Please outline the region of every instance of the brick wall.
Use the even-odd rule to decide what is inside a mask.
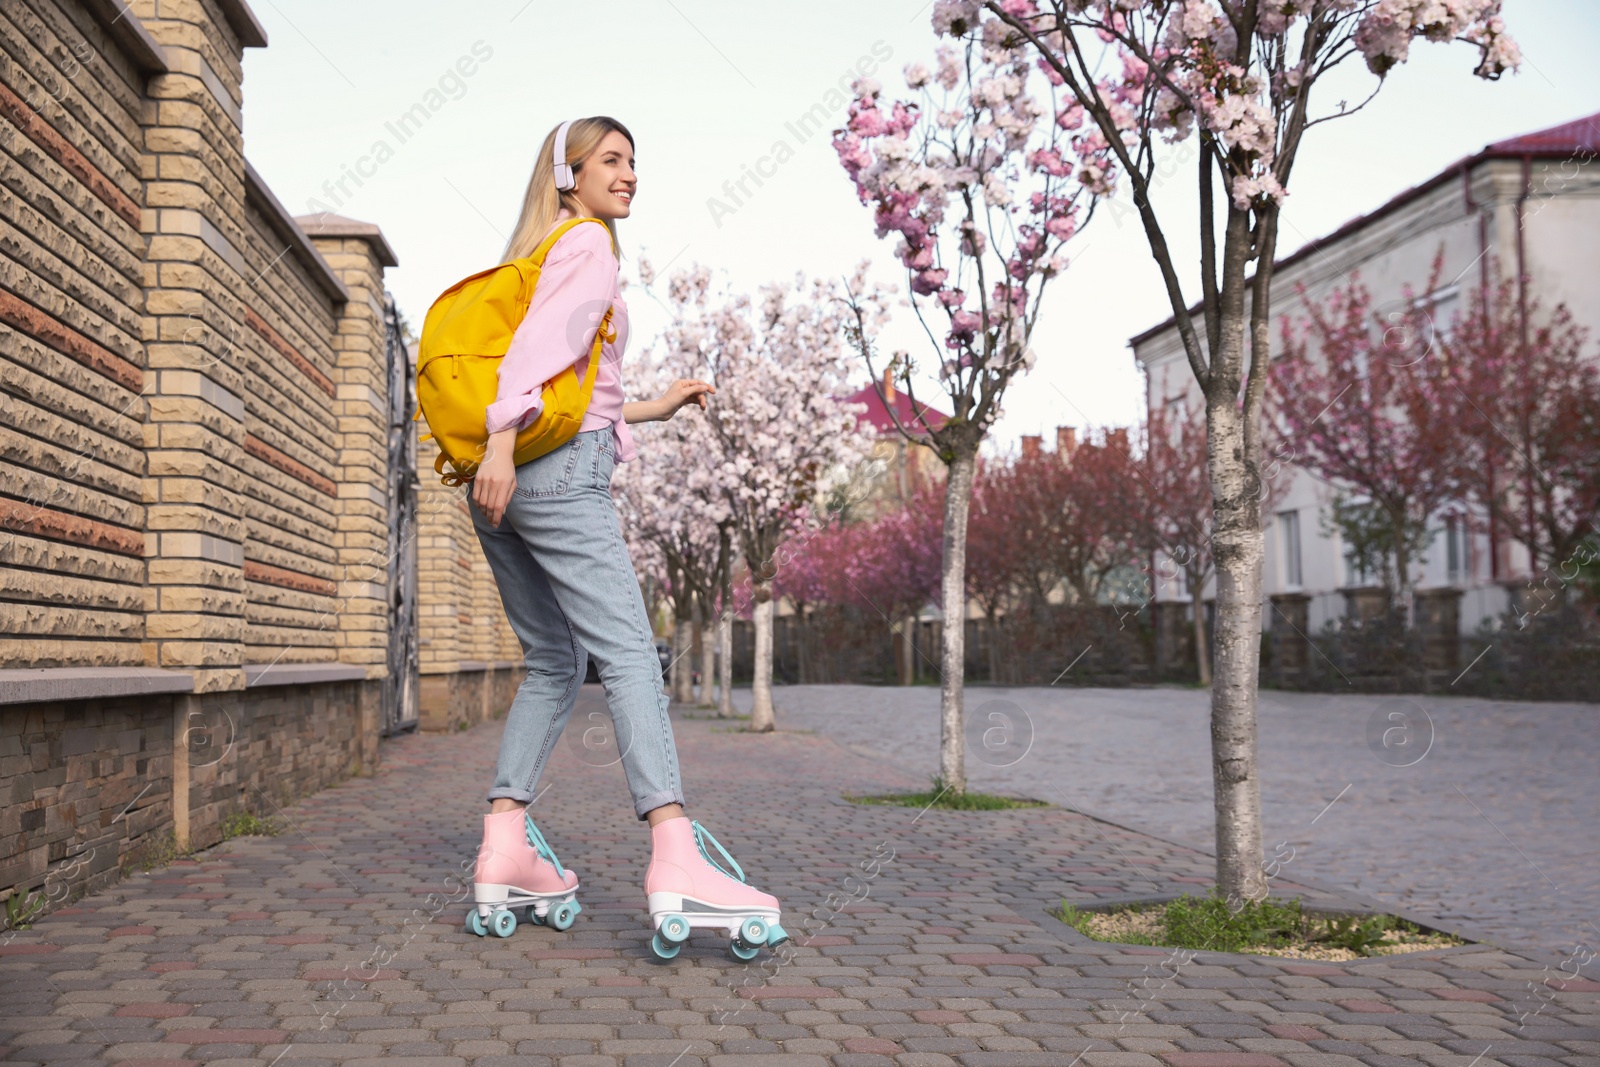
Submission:
[[[116,880],[124,868],[219,842],[227,816],[243,810],[270,817],[295,799],[372,766],[376,762],[379,682],[352,679],[336,683],[267,686],[193,696],[124,695],[102,699],[41,702],[0,707],[0,896],[26,891],[55,905]]]
[[[146,71],[102,26],[76,5],[18,2],[0,10],[0,387],[0,455],[8,470],[0,491],[0,661],[50,665],[143,663],[147,523],[143,484],[146,363],[144,344],[145,209],[143,124],[154,117],[155,105],[143,92]]]
[[[271,808],[376,763],[388,635],[389,381],[384,272],[396,259],[376,226],[331,216],[294,220],[243,157],[242,49],[266,39],[243,1],[16,0],[0,8],[0,453],[7,474],[0,488],[0,898],[16,891],[75,893],[115,877],[121,866],[157,849],[214,843],[229,812]]]
[[[523,674],[520,644],[508,625],[493,577],[476,538],[467,504],[468,487],[445,487],[432,467],[439,452],[431,441],[420,444],[417,465],[420,488],[418,552],[421,728],[430,731],[454,730],[502,714]]]
[[[328,216],[304,227],[289,216],[242,155],[241,49],[265,41],[243,3],[134,4],[18,0],[0,16],[0,327],[6,344],[0,354],[0,453],[17,472],[0,489],[0,667],[127,666],[187,672],[197,693],[242,690],[250,664],[348,663],[378,678],[384,671],[385,599],[369,561],[386,557],[388,382],[384,356],[383,270],[395,260],[377,227]]]
[[[170,698],[162,703],[136,697],[74,704],[48,703],[0,709],[0,778],[7,792],[0,799],[0,889],[43,890],[55,905],[72,893],[106,884],[117,876],[120,863],[151,847],[173,824],[173,717]]]
[[[416,545],[391,543],[391,434],[418,433],[390,405],[392,335],[383,272],[397,260],[377,226],[330,214],[292,218],[243,155],[242,49],[267,43],[245,0],[11,0],[0,11],[0,461],[0,830],[0,898],[17,891],[73,894],[116,877],[121,865],[164,848],[212,844],[231,811],[260,813],[378,762],[390,651],[407,634],[390,634],[391,567],[417,551],[422,728],[449,731],[503,713],[521,676],[520,655],[466,513],[463,490],[441,487],[422,445]]]

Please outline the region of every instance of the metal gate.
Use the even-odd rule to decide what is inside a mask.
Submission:
[[[388,670],[383,693],[384,737],[417,727],[419,712],[419,659],[417,597],[418,478],[416,472],[417,433],[411,416],[416,409],[413,351],[406,341],[392,294],[385,292],[385,316],[389,406],[387,471],[388,475]]]

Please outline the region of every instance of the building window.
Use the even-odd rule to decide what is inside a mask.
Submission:
[[[1447,583],[1453,585],[1463,585],[1468,581],[1467,564],[1466,523],[1463,515],[1453,513],[1445,517],[1445,536]]]
[[[1299,589],[1303,583],[1299,511],[1286,511],[1278,513],[1279,545],[1282,562],[1281,572],[1284,588],[1289,589]]]
[[[1355,549],[1345,544],[1343,553],[1344,569],[1346,579],[1345,584],[1350,587],[1366,587],[1374,584],[1372,574],[1367,570],[1366,562]]]

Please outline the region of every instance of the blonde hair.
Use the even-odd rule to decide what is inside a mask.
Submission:
[[[529,256],[556,224],[559,211],[564,206],[577,217],[587,214],[573,190],[557,190],[554,176],[554,144],[559,123],[547,135],[538,153],[517,223],[504,251],[503,261]],[[613,130],[622,133],[633,147],[632,135],[621,123],[607,116],[594,116],[573,121],[567,131],[565,143],[566,159],[576,175],[604,137]],[[605,224],[611,234],[613,252],[620,260],[621,256],[614,220],[606,219]]]

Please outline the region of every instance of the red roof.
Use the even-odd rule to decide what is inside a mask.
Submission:
[[[858,417],[863,421],[869,422],[881,437],[899,435],[893,419],[879,394],[877,386],[870,384],[843,398],[847,401],[866,404],[866,410]],[[948,415],[920,401],[914,410],[910,397],[903,391],[896,389],[893,399],[894,411],[906,428],[915,432],[923,430],[923,419],[932,427],[937,429],[949,419]],[[917,418],[919,409],[923,418]]]
[[[1461,179],[1478,163],[1491,159],[1562,158],[1600,151],[1600,112],[1571,122],[1487,145],[1477,153],[1463,158],[1427,180],[1404,190],[1373,210],[1350,220],[1326,235],[1306,242],[1293,252],[1276,258],[1273,266],[1275,272],[1337,242],[1446,182]],[[1176,315],[1130,338],[1129,345],[1135,347],[1163,332],[1175,323]],[[1191,316],[1198,316],[1203,309],[1203,301],[1196,301],[1189,309]]]
[[[1484,151],[1494,154],[1514,154],[1555,152],[1572,153],[1583,151],[1600,151],[1600,112],[1593,115],[1531,133],[1489,144]]]

